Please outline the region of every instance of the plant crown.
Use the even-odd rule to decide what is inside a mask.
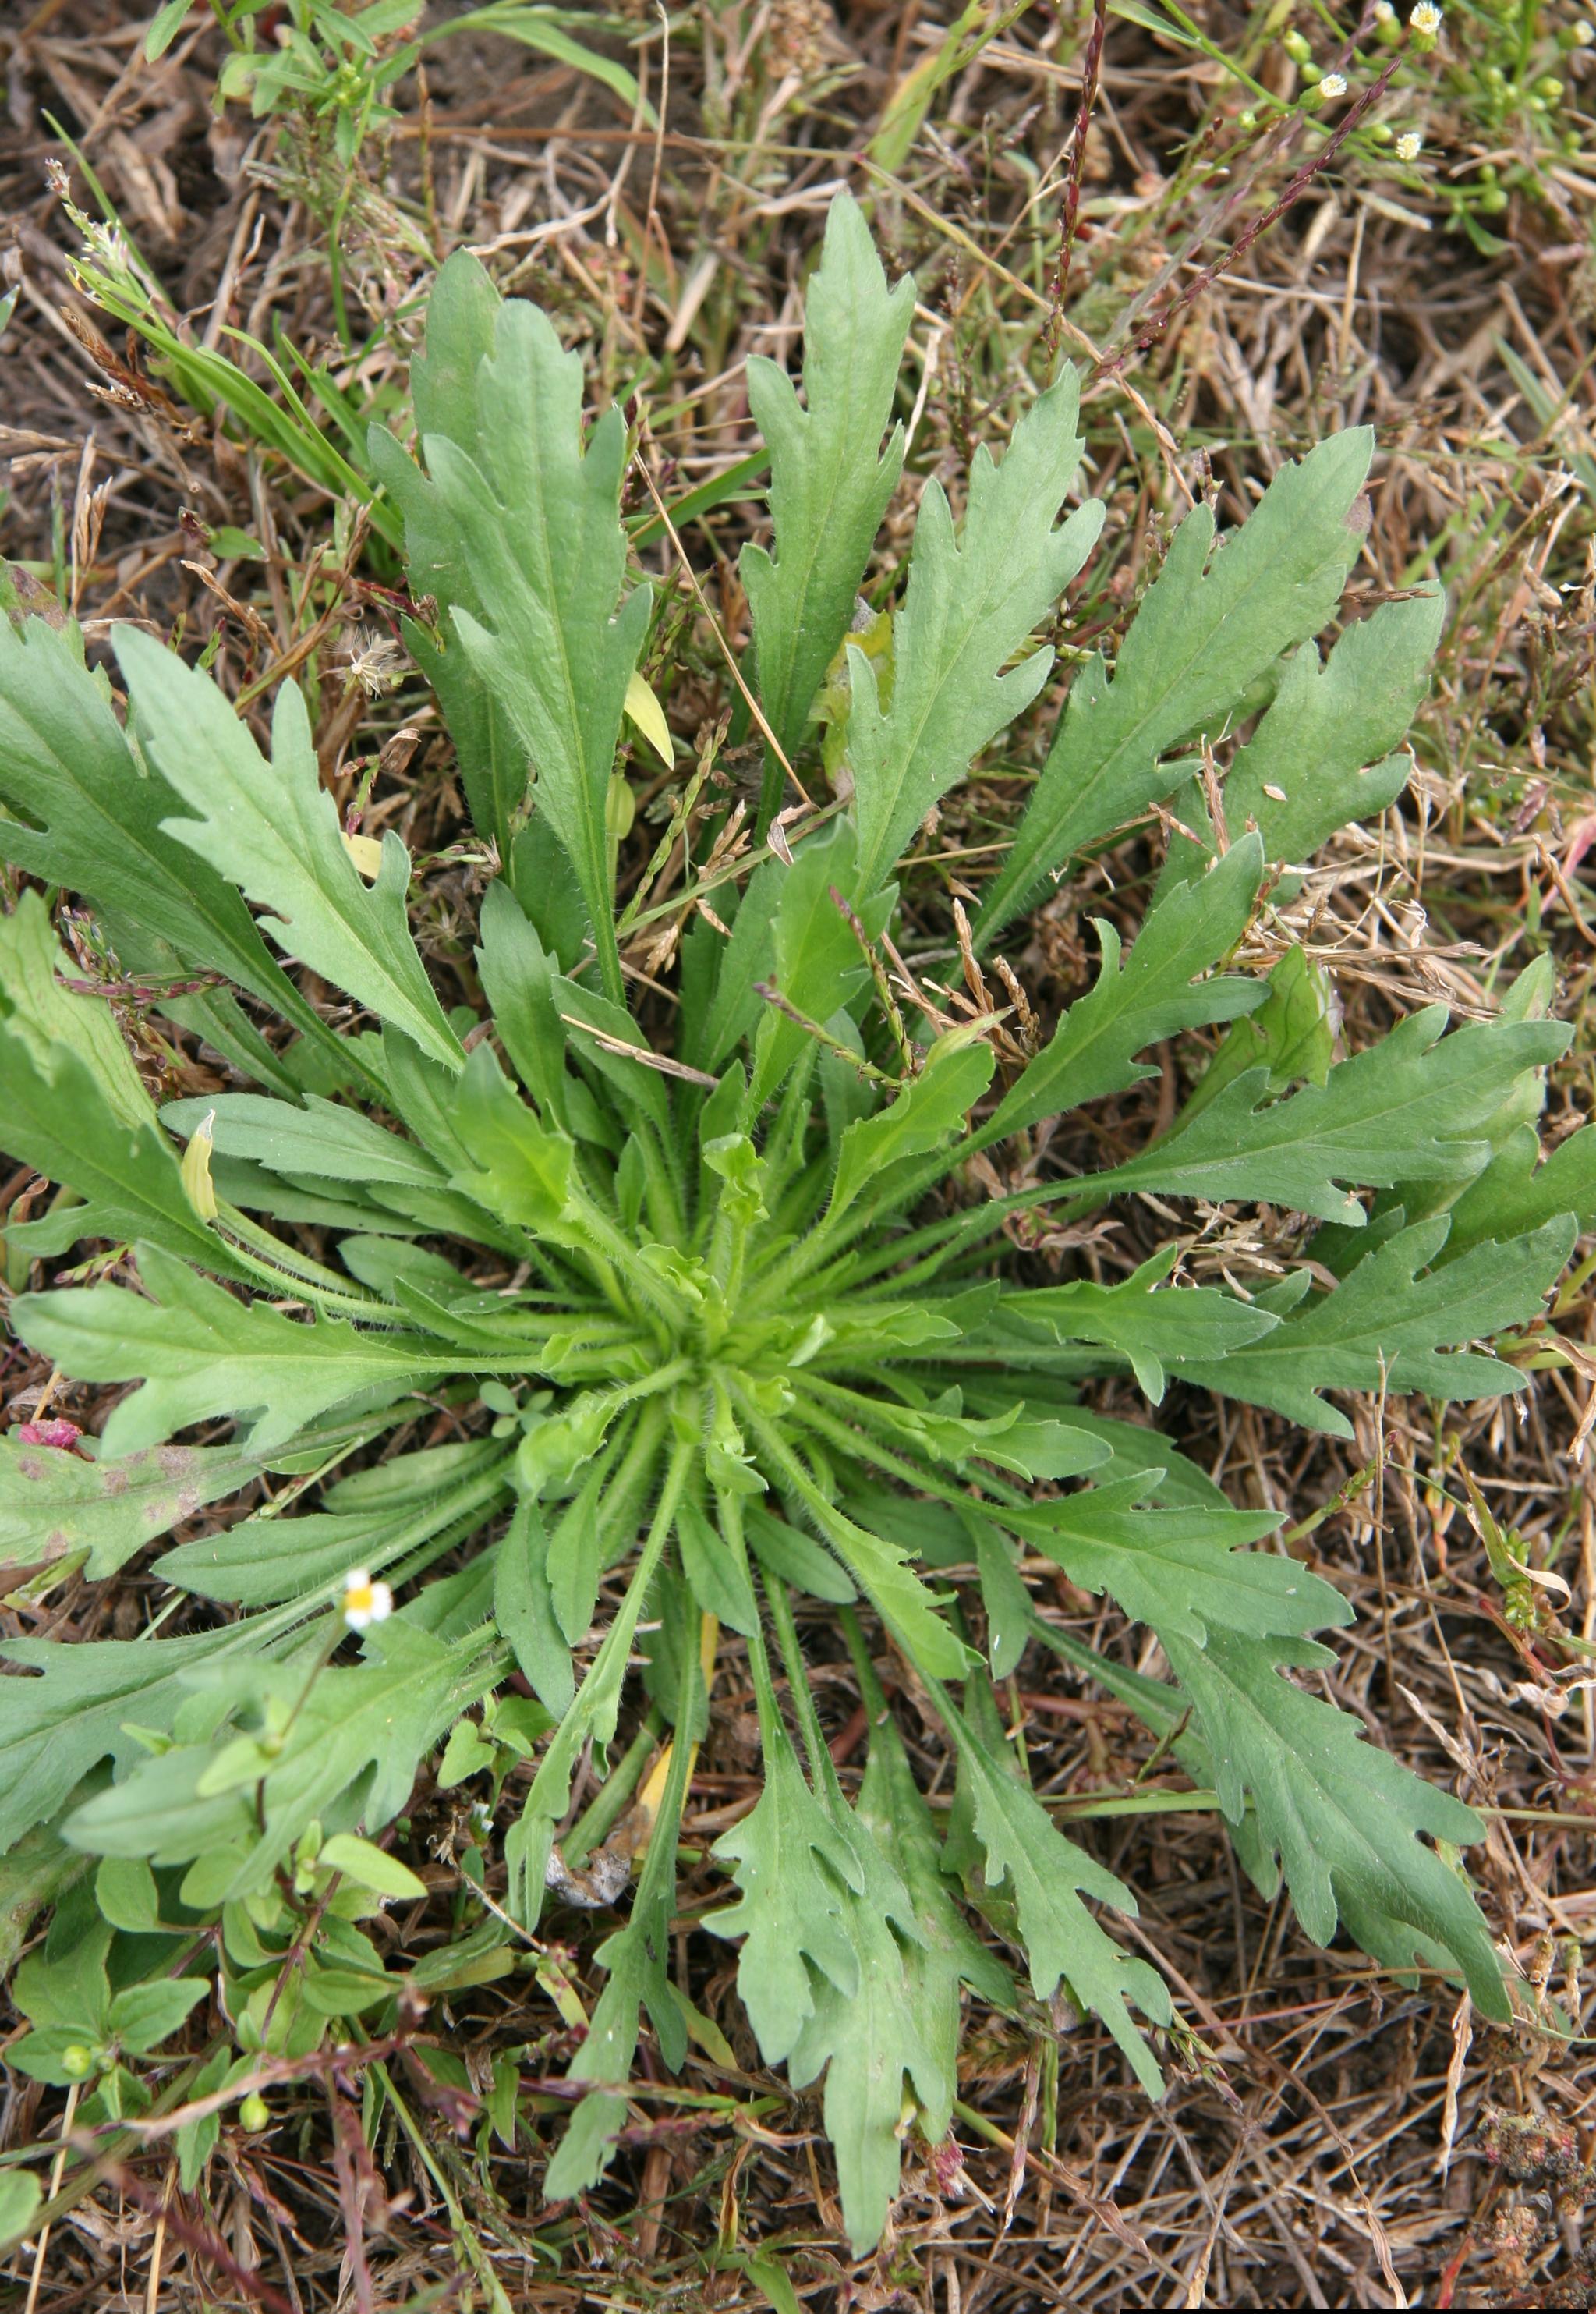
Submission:
[[[163,1601],[137,1637],[9,1639],[0,1683],[0,1841],[11,1923],[58,1908],[15,1980],[31,2028],[12,2060],[46,2081],[80,2081],[81,2120],[126,2113],[145,2095],[128,2056],[159,2047],[220,1969],[230,2025],[185,2095],[241,2079],[258,2054],[386,2028],[413,1997],[550,1965],[533,1934],[547,1905],[621,1898],[547,2179],[551,2197],[592,2186],[619,2133],[645,2012],[666,2070],[732,2061],[670,1970],[678,1838],[720,1637],[753,1694],[763,1789],[714,1844],[726,1898],[700,1922],[736,1947],[737,1988],[763,2061],[818,2082],[855,2248],[877,2239],[910,2124],[934,2145],[949,2129],[962,1998],[1011,2007],[1061,1993],[1102,2020],[1150,2092],[1170,1998],[1115,1930],[1133,1895],[1028,1788],[998,1692],[1032,1644],[1089,1674],[1140,1718],[1228,1818],[1242,1864],[1266,1892],[1284,1877],[1305,1930],[1326,1942],[1341,1925],[1378,1964],[1459,1978],[1486,2015],[1510,2014],[1503,1969],[1455,1853],[1480,1826],[1292,1676],[1331,1659],[1312,1634],[1351,1620],[1340,1594],[1154,1431],[1090,1409],[1095,1377],[1131,1379],[1153,1404],[1171,1379],[1275,1411],[1306,1431],[1350,1435],[1327,1391],[1481,1399],[1522,1387],[1512,1365],[1478,1346],[1536,1321],[1596,1191],[1588,1129],[1539,1162],[1541,1078],[1566,1035],[1532,969],[1492,1019],[1451,1029],[1433,1005],[1336,1059],[1324,975],[1288,941],[1270,972],[1231,967],[1314,850],[1398,795],[1443,605],[1435,591],[1387,602],[1319,650],[1361,541],[1367,432],[1349,431],[1282,468],[1245,523],[1223,541],[1198,505],[1176,530],[1112,664],[1080,653],[1050,750],[973,923],[969,985],[994,940],[1125,824],[1167,807],[1168,856],[1135,939],[1098,924],[1096,977],[1048,1035],[907,965],[925,937],[901,910],[921,829],[996,737],[1039,698],[1055,664],[1038,640],[1097,539],[1067,371],[1035,398],[999,459],[979,449],[960,518],[934,479],[890,611],[858,601],[878,528],[898,485],[904,431],[893,421],[913,286],[889,287],[859,210],[835,206],[808,293],[803,395],[773,364],[749,363],[749,400],[770,456],[770,548],[745,550],[754,843],[727,798],[692,859],[722,732],[704,742],[648,878],[622,907],[616,873],[627,719],[670,746],[640,664],[658,631],[622,518],[628,420],[614,407],[585,429],[580,360],[524,302],[502,301],[481,265],[452,258],[434,288],[413,375],[415,455],[379,430],[370,447],[403,542],[414,613],[404,630],[442,707],[476,832],[496,871],[458,966],[481,1002],[446,1010],[412,936],[403,843],[348,835],[318,766],[310,712],[292,681],[279,686],[269,750],[202,670],[132,625],[112,640],[125,694],[57,618],[0,619],[0,849],[33,882],[0,923],[0,1094],[12,1156],[59,1186],[44,1213],[8,1233],[13,1265],[95,1249],[47,1289],[18,1294],[17,1337],[63,1377],[134,1386],[84,1439],[44,1423],[0,1441],[0,1550],[44,1588],[77,1570],[101,1582],[202,1509],[246,1492],[248,1515],[152,1562]],[[1301,1217],[1280,1276],[1253,1294],[1181,1282],[1196,1233],[1108,1283],[1066,1261],[1026,1284],[1006,1223],[1041,1210],[1066,1227],[1149,1195],[1157,1209],[1265,1204]],[[406,1975],[357,1923],[384,1903],[425,1893],[391,1847],[422,1763],[485,1802],[464,1854],[473,1926]],[[170,1102],[158,1112],[107,999],[84,991],[37,886],[80,896],[116,968],[244,1089]],[[1054,1121],[1152,1075],[1165,1040],[1218,1029],[1184,1106],[1146,1145],[1070,1178],[1049,1178]],[[812,1698],[794,1597],[825,1603],[867,1706],[863,1780],[850,1797]],[[1043,1612],[1057,1577],[1142,1623],[1162,1651],[1156,1678],[1098,1654]],[[952,1767],[946,1803],[922,1796],[898,1720],[936,1727]],[[603,1759],[625,1711],[639,1728],[596,1806],[569,1824],[578,1763]],[[185,2176],[215,2142],[215,2115],[184,2125]]]

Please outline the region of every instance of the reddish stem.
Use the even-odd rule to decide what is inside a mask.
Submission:
[[[1082,60],[1080,102],[1075,121],[1069,172],[1061,214],[1061,242],[1057,265],[1050,294],[1051,311],[1045,340],[1050,366],[1056,358],[1063,329],[1064,303],[1077,233],[1085,155],[1091,116],[1098,89],[1107,29],[1107,0],[1093,0],[1093,22]]]
[[[1249,222],[1229,249],[1202,270],[1129,347],[1098,365],[1094,376],[1119,375],[1137,355],[1146,352],[1187,309],[1246,253],[1263,233],[1292,208],[1332,160],[1368,111],[1385,93],[1401,59],[1395,55],[1376,80],[1357,99],[1316,155],[1297,172],[1276,201]]]

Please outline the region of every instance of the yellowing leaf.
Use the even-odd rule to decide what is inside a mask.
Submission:
[[[342,836],[343,843],[349,857],[360,875],[369,882],[375,882],[381,872],[383,861],[383,846],[381,839],[364,835],[346,833]]]
[[[674,743],[663,710],[654,691],[640,673],[634,670],[628,682],[624,704],[626,715],[659,755],[668,768],[674,764]]]
[[[209,1109],[191,1136],[183,1155],[180,1170],[184,1188],[200,1220],[207,1223],[216,1220],[217,1202],[211,1174],[215,1111]]]

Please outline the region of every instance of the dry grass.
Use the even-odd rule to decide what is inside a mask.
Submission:
[[[1283,459],[1329,428],[1372,420],[1382,445],[1359,600],[1442,575],[1453,607],[1410,796],[1320,862],[1294,913],[1301,936],[1336,972],[1349,1046],[1437,994],[1474,1012],[1549,943],[1577,1041],[1549,1093],[1554,1137],[1590,1106],[1592,786],[1592,183],[1559,153],[1489,221],[1503,249],[1485,256],[1448,226],[1447,170],[1493,152],[1468,83],[1471,18],[1414,95],[1437,160],[1402,186],[1348,148],[1229,268],[1206,277],[1315,148],[1317,132],[1247,130],[1221,66],[1112,19],[1080,182],[1084,228],[1055,300],[1087,19],[1027,8],[939,94],[929,123],[889,167],[868,150],[908,75],[941,40],[948,8],[777,0],[635,21],[658,137],[597,87],[507,41],[444,44],[343,208],[342,345],[327,259],[327,159],[275,125],[210,111],[215,40],[196,29],[153,68],[138,54],[145,11],[103,0],[12,1],[0,252],[21,296],[6,342],[7,555],[60,580],[85,625],[133,616],[216,645],[223,679],[252,691],[293,660],[315,677],[325,774],[347,797],[362,755],[390,740],[368,825],[395,825],[422,862],[430,950],[443,975],[460,968],[461,804],[422,694],[402,684],[357,723],[348,668],[352,638],[389,625],[381,548],[339,530],[325,495],[230,429],[169,403],[138,353],[72,287],[73,235],[44,177],[66,124],[197,341],[285,336],[361,403],[395,396],[430,265],[463,239],[560,314],[602,394],[647,390],[659,476],[679,490],[726,470],[747,447],[744,356],[793,353],[802,267],[838,181],[868,195],[891,260],[917,271],[915,450],[886,534],[891,552],[928,471],[958,491],[971,450],[1041,372],[1050,323],[1089,367],[1088,435],[1109,543],[1068,615],[1067,646],[1115,634],[1180,506],[1210,488],[1235,512]],[[545,1968],[453,1998],[402,2026],[391,2074],[416,2128],[360,2148],[357,2073],[322,2059],[278,2071],[266,2133],[228,2127],[200,2192],[176,2195],[168,2115],[105,2157],[48,2242],[0,2272],[0,2304],[36,2310],[484,2304],[489,2270],[513,2308],[727,2308],[764,2302],[730,2252],[779,2250],[806,2305],[995,2314],[1053,2308],[1590,2304],[1578,2232],[1592,2089],[1583,2044],[1533,2027],[1477,2035],[1451,1988],[1380,1985],[1350,1948],[1322,1953],[1242,1878],[1214,1815],[1098,1812],[1149,1765],[1149,1743],[1124,1712],[1031,1654],[1009,1695],[1037,1785],[1144,1898],[1133,1937],[1161,1960],[1190,2027],[1161,2106],[1141,2098],[1105,2036],[1058,2012],[971,2024],[959,2122],[963,2174],[911,2173],[888,2248],[866,2267],[847,2263],[813,2102],[701,2059],[639,2094],[634,2137],[592,2206],[545,2211],[538,2189],[561,2028]],[[1519,1409],[1362,1404],[1347,1448],[1186,1391],[1168,1413],[1184,1445],[1242,1502],[1278,1507],[1361,1615],[1328,1691],[1386,1745],[1485,1811],[1490,1839],[1471,1860],[1491,1920],[1550,2004],[1589,2024],[1580,1953],[1596,1931],[1596,1727],[1503,1612],[1462,1481],[1573,1586],[1567,1628],[1592,1636],[1596,1550],[1589,1469],[1569,1453],[1591,1387],[1584,1367],[1546,1371]],[[1156,827],[1060,892],[1009,947],[1032,1002],[1051,1014],[1087,975],[1081,911],[1106,913],[1155,859]],[[915,905],[924,950],[948,950],[948,901],[999,843],[1032,736],[928,840]],[[723,1688],[683,1836],[700,1850],[751,1797],[748,1705]],[[10,1603],[6,1628],[76,1635],[139,1628],[153,1582],[134,1572]],[[429,2039],[456,2049],[482,2089],[495,2052],[519,2048],[531,2121],[512,2150],[419,2062]],[[712,1880],[685,1868],[679,1931],[694,1997],[751,2063],[724,1948],[693,1930]],[[411,1815],[436,1858],[434,1901],[391,1928],[412,1956],[446,1939],[459,1829],[451,1796],[419,1790]],[[842,1643],[816,1614],[804,1638],[845,1780],[863,1723]],[[714,616],[739,639],[736,551],[758,508],[733,501],[695,527]],[[722,676],[703,621],[683,600],[684,654],[668,707],[683,734],[719,709]],[[1204,32],[1281,90],[1279,41],[1204,0]],[[1273,1258],[1249,1216],[1214,1213],[1198,1258],[1245,1276]],[[0,2148],[60,2134],[60,2099],[13,2078]],[[1059,1621],[1136,1660],[1117,1621],[1060,1584]],[[594,1989],[586,1919],[555,1915],[578,1994]],[[13,1418],[32,1409],[44,1378],[13,1348],[3,1381]],[[197,1064],[140,1036],[152,1075],[192,1090]],[[1140,1253],[1133,1214],[1089,1255],[1115,1271]],[[1592,1339],[1592,1301],[1578,1283],[1559,1321],[1573,1342]],[[1550,2133],[1529,2142],[1480,2132],[1492,2108]],[[207,548],[219,526],[251,534],[263,560]],[[930,1733],[920,1769],[932,1794],[946,1765]],[[57,1399],[81,1422],[98,1412],[86,1389]]]

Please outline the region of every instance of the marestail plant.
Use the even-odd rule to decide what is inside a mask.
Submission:
[[[1523,1384],[1481,1341],[1537,1324],[1596,1190],[1588,1129],[1539,1161],[1542,1073],[1565,1046],[1540,967],[1465,1026],[1433,1005],[1337,1059],[1322,972],[1277,933],[1268,973],[1236,966],[1327,837],[1396,799],[1443,609],[1434,590],[1389,600],[1319,651],[1359,547],[1369,434],[1343,432],[1283,468],[1234,534],[1187,513],[1109,665],[1080,653],[1031,796],[967,931],[902,913],[918,831],[1054,675],[1050,630],[1098,535],[1071,373],[1036,395],[999,457],[977,450],[961,516],[926,481],[904,583],[858,596],[904,455],[895,408],[913,286],[889,287],[859,210],[839,201],[808,292],[803,382],[753,359],[748,398],[769,455],[772,544],[742,552],[753,641],[729,702],[763,769],[757,808],[719,783],[710,733],[642,879],[618,895],[627,718],[670,746],[642,665],[660,624],[622,518],[628,417],[583,418],[583,369],[546,316],[456,255],[436,278],[412,376],[416,449],[378,431],[370,455],[405,541],[411,650],[445,717],[486,874],[445,1005],[410,930],[406,846],[348,832],[321,776],[304,696],[280,684],[267,748],[212,678],[136,626],[115,631],[113,677],[57,618],[0,619],[0,847],[30,880],[0,927],[0,1089],[6,1150],[57,1190],[5,1240],[13,1271],[77,1259],[10,1305],[16,1338],[59,1376],[122,1394],[93,1439],[39,1418],[0,1442],[0,1539],[24,1600],[76,1572],[101,1585],[209,1506],[204,1531],[149,1559],[137,1636],[7,1638],[0,1704],[0,1824],[12,1931],[53,1901],[50,1935],[16,1970],[20,2069],[80,2089],[83,2125],[137,2109],[149,2067],[187,2057],[197,2098],[333,2036],[378,2039],[422,2001],[527,1965],[550,1990],[570,2053],[549,2196],[592,2187],[625,2126],[643,2017],[664,2069],[732,2054],[671,1967],[683,1806],[718,1689],[752,1698],[763,1766],[757,1804],[713,1844],[725,1893],[697,1925],[736,1947],[737,1990],[763,2062],[819,2084],[852,2247],[881,2236],[907,2132],[947,2136],[966,1993],[1002,2009],[1060,1994],[1102,2021],[1151,2096],[1173,2011],[1163,1976],[1115,1933],[1135,1899],[1030,1789],[996,1692],[1028,1647],[1102,1683],[1218,1802],[1255,1882],[1286,1886],[1311,1939],[1345,1931],[1382,1967],[1459,1979],[1487,2018],[1511,2014],[1503,1968],[1458,1858],[1481,1827],[1293,1676],[1332,1660],[1313,1632],[1352,1620],[1342,1596],[1150,1426],[1092,1410],[1094,1378],[1129,1380],[1156,1406],[1172,1379],[1347,1437],[1334,1391],[1481,1400]],[[1169,843],[1133,942],[1098,923],[1095,978],[1054,1026],[948,993],[1038,896],[1158,806]],[[475,1797],[455,1935],[401,1972],[357,1921],[424,1889],[403,1814],[422,1765]],[[1212,1030],[1170,1123],[1095,1172],[1049,1164],[1059,1120],[1149,1078],[1149,1048]],[[107,999],[83,988],[90,930],[99,953],[230,1090],[154,1106]],[[1022,1258],[1003,1225],[1024,1213],[1078,1223],[1143,1196],[1168,1235],[1128,1275]],[[833,1621],[868,1710],[867,1764],[850,1797],[816,1713],[795,1600]],[[1253,1294],[1180,1276],[1204,1211],[1275,1206],[1279,1276]],[[591,2016],[535,1934],[550,1906],[614,1905]],[[1156,1677],[1086,1646],[1053,1606],[1055,1575],[1147,1627]],[[899,1725],[946,1745],[948,1780],[927,1798]],[[180,2133],[186,2181],[216,2141],[214,2112]],[[520,2059],[495,2067],[492,2110],[513,2133]],[[79,903],[77,961],[51,923],[59,893]],[[591,1757],[598,1796],[573,1823],[576,1771]],[[365,2120],[374,2131],[392,2083],[371,2064]]]

